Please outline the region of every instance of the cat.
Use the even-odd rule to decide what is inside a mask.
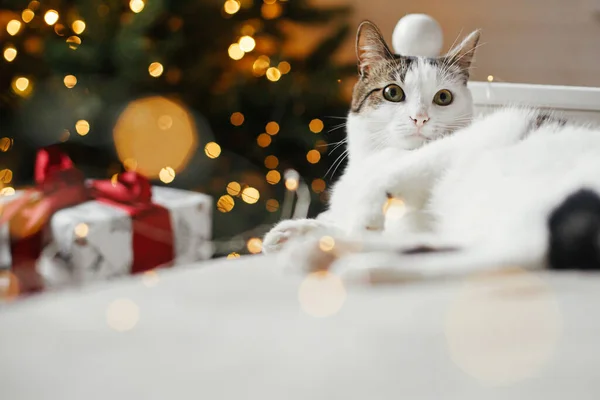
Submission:
[[[328,210],[315,219],[286,220],[275,226],[263,239],[263,252],[273,252],[281,249],[289,239],[299,236],[303,236],[314,230],[326,228],[335,231],[346,230],[345,223],[352,221],[353,211],[346,207],[346,197],[354,192],[354,181],[362,178],[362,161],[388,148],[394,148],[407,153],[467,125],[472,117],[472,101],[471,94],[466,85],[469,78],[469,72],[480,35],[479,31],[473,32],[444,56],[436,58],[427,58],[392,54],[377,26],[368,20],[360,24],[357,32],[356,49],[359,66],[359,79],[355,86],[347,123],[349,161],[345,172],[332,189]]]

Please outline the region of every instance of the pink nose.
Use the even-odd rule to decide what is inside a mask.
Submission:
[[[429,117],[426,115],[420,114],[415,117],[409,117],[414,123],[416,126],[420,127],[422,126],[429,121]]]

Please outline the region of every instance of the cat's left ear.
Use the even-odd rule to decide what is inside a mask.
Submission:
[[[366,75],[373,64],[392,58],[392,53],[386,43],[381,33],[375,24],[369,21],[364,21],[359,26],[356,39],[356,50],[359,66],[359,71],[361,75]]]
[[[446,57],[450,59],[452,63],[458,66],[462,69],[468,71],[474,59],[475,53],[476,48],[480,38],[480,30],[476,30],[467,36],[460,44],[456,46],[447,53]]]

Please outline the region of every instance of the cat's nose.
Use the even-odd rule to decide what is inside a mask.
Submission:
[[[430,118],[427,115],[423,114],[419,114],[414,117],[409,117],[414,123],[417,127],[421,127],[422,126],[429,121]]]

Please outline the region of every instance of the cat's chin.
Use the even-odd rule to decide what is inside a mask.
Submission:
[[[413,150],[419,148],[425,144],[428,140],[428,139],[422,136],[412,135],[404,137],[400,140],[399,147],[404,150]]]

